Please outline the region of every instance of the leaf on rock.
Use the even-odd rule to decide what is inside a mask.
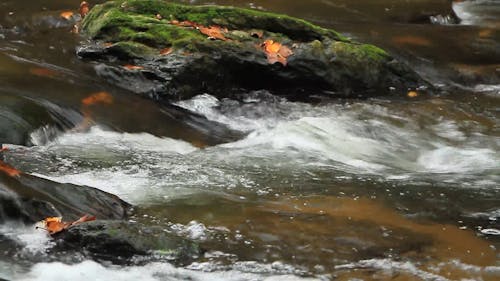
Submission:
[[[416,91],[408,91],[407,96],[411,98],[414,98],[418,96],[418,92]]]
[[[44,227],[49,233],[51,235],[55,234],[64,230],[69,224],[64,222],[62,222],[62,218],[60,217],[49,217],[44,220],[43,223],[45,227]]]
[[[145,68],[141,66],[126,64],[128,65],[124,65],[123,67],[128,70],[141,70]]]
[[[3,152],[8,150],[8,148],[6,147],[2,147],[4,148],[0,148],[0,152]]]
[[[29,69],[29,72],[34,75],[42,77],[53,78],[59,75],[58,74],[56,71],[47,68],[39,67],[33,67]]]
[[[83,0],[80,4],[79,11],[80,14],[83,19],[87,14],[88,14],[90,9],[89,10],[89,6],[88,2],[84,1]]]
[[[71,11],[63,11],[65,12],[61,12],[60,15],[63,18],[67,20],[69,20],[73,17],[74,13]]]
[[[228,39],[224,36],[223,32],[228,32],[228,30],[224,28],[222,28],[218,26],[211,26],[207,27],[203,26],[198,26],[198,30],[203,34],[208,36],[209,39],[216,39],[224,41],[228,41],[230,39]]]
[[[169,21],[170,24],[183,27],[187,27],[196,28],[200,26],[200,25],[194,22],[186,20],[187,21],[170,20],[172,21]]]
[[[40,228],[44,229],[51,235],[61,232],[73,226],[86,222],[95,220],[97,218],[94,216],[84,215],[84,216],[77,220],[72,222],[64,222],[62,221],[62,217],[48,217],[41,221],[36,224],[36,228]]]
[[[6,174],[11,177],[19,177],[22,173],[22,172],[9,165],[4,162],[0,160],[0,171]],[[3,148],[2,151],[4,150]]]
[[[112,104],[113,102],[113,96],[106,92],[97,92],[99,93],[95,93],[83,99],[82,98],[82,103],[84,106],[88,106],[93,105],[98,103],[107,104]]]
[[[287,58],[292,55],[293,55],[293,51],[291,49],[284,45],[278,42],[274,42],[273,40],[265,40],[261,45],[261,47],[265,53],[270,64],[274,64],[274,63],[278,62],[285,66],[287,65]]]
[[[194,22],[186,20],[187,21],[170,20],[172,21],[169,21],[170,24],[182,27],[187,27],[194,28],[200,31],[200,33],[204,34],[204,35],[208,36],[209,39],[216,39],[226,41],[230,40],[223,35],[229,31],[227,30],[229,29],[214,25],[207,27]]]
[[[170,48],[165,48],[161,50],[160,50],[159,54],[160,52],[160,55],[168,55],[172,53],[173,51],[173,49],[169,47]]]

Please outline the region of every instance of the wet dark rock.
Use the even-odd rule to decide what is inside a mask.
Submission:
[[[73,110],[62,108],[49,102],[35,100],[33,99],[5,94],[0,89],[0,144],[12,144],[29,146],[35,143],[30,134],[34,133],[40,137],[36,141],[51,140],[62,131],[71,128],[82,121],[82,115]]]
[[[155,260],[167,260],[182,265],[187,264],[200,255],[201,251],[198,245],[195,243],[170,233],[165,232],[163,228],[147,226],[137,223],[121,221],[94,221],[78,225],[56,235],[55,236],[57,246],[51,251],[72,250],[82,251],[97,259],[107,260],[118,263],[130,262],[135,257],[137,261],[141,262],[140,256],[145,256],[148,261]]]
[[[47,217],[56,216],[63,216],[65,221],[70,221],[75,220],[85,214],[94,215],[99,219],[122,219],[126,218],[131,205],[112,194],[90,187],[59,183],[29,175],[23,174],[19,177],[12,177],[0,172],[0,221],[11,220],[21,220],[28,223],[39,221]]]
[[[218,6],[186,6],[159,0],[130,0],[126,1],[110,1],[93,8],[82,24],[83,31],[93,40],[78,48],[78,55],[83,58],[101,62],[96,68],[98,74],[114,84],[150,98],[169,101],[189,98],[206,92],[218,97],[232,97],[243,90],[267,89],[274,94],[297,100],[310,100],[310,96],[343,97],[406,96],[408,90],[423,86],[429,88],[429,84],[407,66],[397,61],[385,51],[372,45],[354,42],[335,32],[292,17],[259,11]],[[289,56],[286,65],[278,63],[270,64],[260,45],[267,39],[281,43],[293,51],[293,55]],[[195,28],[176,25],[171,21],[188,21],[205,26],[217,25],[227,29],[223,34],[229,41],[211,40]],[[125,64],[139,65],[140,69],[126,69]],[[172,52],[167,55],[160,54],[164,48],[171,48]]]

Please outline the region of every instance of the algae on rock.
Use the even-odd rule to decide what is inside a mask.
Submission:
[[[335,31],[323,28],[303,20],[284,15],[247,9],[218,6],[197,6],[177,4],[162,0],[117,0],[94,6],[82,24],[82,30],[94,41],[79,48],[78,53],[81,57],[94,59],[106,63],[97,69],[98,74],[119,85],[137,84],[133,91],[158,99],[167,100],[185,99],[206,92],[219,97],[227,97],[243,90],[253,90],[266,89],[275,94],[308,101],[311,96],[347,97],[368,97],[380,95],[405,95],[409,89],[429,85],[405,65],[398,62],[383,50],[375,46],[351,41]],[[269,63],[261,47],[265,40],[273,40],[290,48],[293,53],[285,65]],[[199,31],[199,26],[206,27],[217,26],[224,30],[223,36],[227,40],[213,40]],[[140,70],[130,71],[115,64],[117,58],[121,64],[132,63],[142,66]],[[166,55],[161,54],[165,48],[173,49]]]

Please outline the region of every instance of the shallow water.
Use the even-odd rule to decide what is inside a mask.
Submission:
[[[141,262],[128,266],[110,264],[77,257],[52,257],[46,252],[52,245],[50,238],[31,227],[16,222],[0,225],[0,242],[6,237],[25,245],[13,249],[0,245],[0,277],[12,280],[60,280],[61,275],[70,280],[292,280],[460,280],[498,280],[500,276],[500,112],[499,41],[500,3],[492,1],[370,1],[183,1],[194,3],[221,3],[281,12],[303,17],[327,27],[334,27],[348,36],[385,47],[402,60],[406,61],[443,91],[439,96],[411,101],[377,100],[340,100],[311,105],[272,97],[265,90],[243,94],[241,100],[217,99],[207,92],[176,105],[229,127],[228,131],[215,127],[203,128],[183,111],[175,111],[183,118],[172,118],[171,110],[109,85],[96,75],[91,64],[78,60],[73,50],[82,37],[69,33],[72,25],[59,18],[60,11],[76,8],[69,0],[50,0],[44,2],[18,1],[0,1],[0,112],[2,130],[14,127],[28,136],[29,143],[8,144],[4,160],[25,172],[57,181],[92,186],[115,194],[137,206],[131,221],[154,225],[200,243],[207,253],[188,266],[178,267],[165,262]],[[81,100],[100,90],[112,94],[112,103],[86,108]],[[440,20],[454,13],[462,19],[460,24]]]

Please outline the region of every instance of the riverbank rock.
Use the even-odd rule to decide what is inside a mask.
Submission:
[[[112,83],[146,96],[167,101],[186,99],[201,93],[208,93],[218,97],[230,97],[244,90],[266,89],[275,94],[298,100],[308,100],[313,96],[341,97],[406,96],[409,89],[430,86],[407,66],[397,61],[382,49],[371,45],[354,42],[332,30],[319,27],[303,20],[283,15],[252,10],[218,6],[193,6],[176,4],[161,0],[129,0],[125,1],[110,1],[94,7],[82,23],[82,31],[93,40],[78,48],[79,57],[102,62],[96,66],[97,73]]]
[[[57,245],[52,251],[66,250],[70,249],[78,251],[82,251],[94,258],[107,260],[118,263],[130,262],[133,257],[145,256],[148,261],[155,260],[167,260],[182,265],[188,264],[195,258],[199,257],[201,253],[199,246],[194,242],[185,239],[173,234],[165,232],[162,227],[147,226],[137,223],[122,221],[95,221],[78,225],[56,235],[55,237]]]
[[[13,177],[0,172],[0,222],[8,220],[20,220],[30,224],[41,220],[47,217],[59,216],[63,216],[65,221],[73,221],[85,214],[93,215],[100,219],[122,219],[126,218],[131,205],[112,194],[90,187],[59,183],[45,179],[22,173],[21,175]]]

